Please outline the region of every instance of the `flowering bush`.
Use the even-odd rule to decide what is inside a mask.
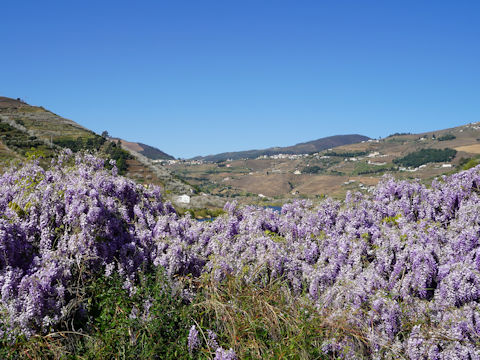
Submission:
[[[294,296],[307,298],[334,329],[325,340],[321,350],[326,354],[351,358],[365,354],[373,358],[448,359],[453,358],[480,359],[480,167],[436,180],[428,188],[418,182],[397,181],[386,176],[371,194],[348,194],[343,203],[328,199],[316,206],[306,200],[283,205],[281,212],[248,206],[241,209],[230,203],[225,208],[227,213],[211,222],[198,222],[188,217],[179,217],[170,205],[162,201],[159,188],[139,185],[105,169],[102,161],[90,155],[77,155],[74,160],[66,153],[46,171],[34,162],[8,171],[0,178],[0,261],[0,328],[10,337],[46,333],[61,326],[72,318],[88,313],[88,304],[82,300],[82,289],[91,279],[116,273],[122,277],[125,289],[132,295],[136,292],[138,271],[163,267],[170,278],[210,276],[218,282],[231,275],[260,287],[274,279],[282,280]],[[230,358],[223,349],[217,350],[219,358]],[[191,352],[198,345],[192,341]]]

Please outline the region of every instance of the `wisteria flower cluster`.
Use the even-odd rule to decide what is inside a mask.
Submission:
[[[207,340],[207,346],[215,352],[214,360],[238,360],[235,351],[232,349],[226,350],[219,346],[217,342],[217,334],[211,330],[207,330],[208,337]],[[200,347],[201,341],[199,333],[195,325],[194,325],[189,329],[188,342],[188,348],[191,355],[196,349]]]
[[[304,200],[284,205],[281,212],[250,206],[241,208],[227,203],[226,214],[209,223],[178,216],[170,205],[162,201],[160,189],[152,186],[144,187],[105,169],[101,160],[90,155],[77,155],[74,165],[65,154],[48,171],[33,163],[6,172],[0,179],[0,326],[3,330],[27,336],[48,331],[61,323],[78,302],[77,288],[94,276],[118,273],[123,276],[125,289],[135,292],[137,270],[162,266],[169,276],[210,274],[217,282],[232,274],[260,287],[274,278],[284,281],[293,295],[307,298],[330,323],[353,329],[356,336],[340,331],[325,340],[322,350],[327,354],[348,358],[367,352],[369,357],[381,359],[480,359],[480,167],[435,180],[429,187],[415,181],[398,181],[386,176],[371,194],[349,193],[343,202],[327,199],[315,206]],[[229,358],[227,352],[221,349],[218,358]],[[192,352],[196,345],[192,336]]]

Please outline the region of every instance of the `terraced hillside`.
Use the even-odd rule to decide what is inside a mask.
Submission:
[[[33,148],[44,151],[47,157],[52,155],[54,151],[64,147],[68,147],[75,151],[83,148],[87,149],[98,149],[103,145],[105,141],[102,137],[74,122],[68,119],[63,118],[41,107],[33,106],[27,104],[19,99],[12,99],[4,97],[0,97],[0,121],[2,132],[2,136],[1,140],[4,146],[19,155],[24,156],[26,152]]]

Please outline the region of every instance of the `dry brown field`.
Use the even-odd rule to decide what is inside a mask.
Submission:
[[[464,152],[469,153],[476,154],[480,154],[480,144],[475,144],[471,145],[469,145],[457,147],[456,146],[455,150]]]

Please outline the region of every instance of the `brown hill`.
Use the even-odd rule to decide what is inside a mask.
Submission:
[[[118,138],[111,138],[115,141],[120,141],[123,147],[141,154],[151,160],[172,160],[176,158],[152,146],[147,145],[142,143],[126,141],[126,140]]]

